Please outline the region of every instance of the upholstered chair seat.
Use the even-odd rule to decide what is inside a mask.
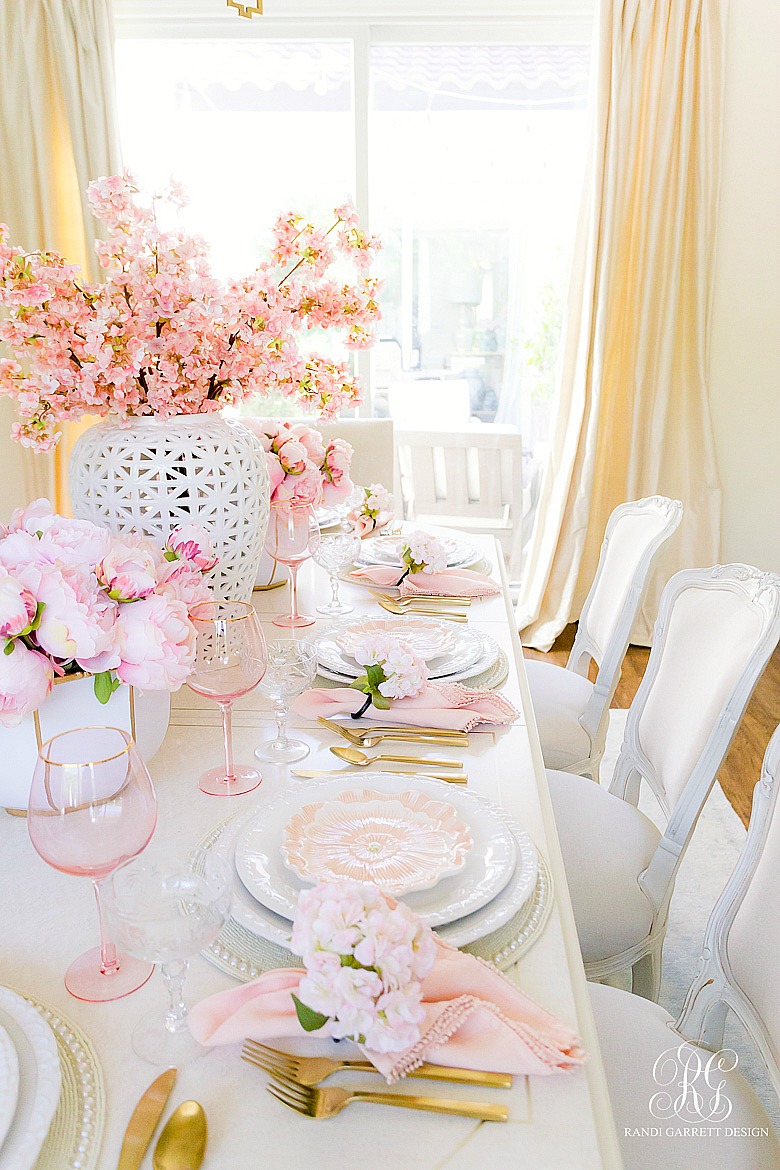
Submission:
[[[661,833],[644,813],[587,778],[549,769],[547,776],[575,919],[585,964],[607,959],[643,942],[650,932],[654,916],[653,904],[640,886],[640,875],[646,870],[661,839]],[[603,841],[603,849],[594,848],[594,841]]]

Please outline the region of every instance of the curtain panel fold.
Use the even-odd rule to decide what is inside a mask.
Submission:
[[[52,248],[83,268],[93,278],[97,273],[94,245],[96,225],[87,208],[85,188],[92,179],[121,170],[117,128],[113,51],[113,28],[110,0],[0,0],[0,59],[4,63],[0,88],[0,221],[8,223],[12,240],[31,250]],[[47,494],[60,507],[67,507],[66,464],[73,436],[68,426],[54,455],[40,455],[13,447],[8,436],[12,404],[5,402],[0,413],[0,454],[2,484],[14,502],[19,502],[18,472],[22,477],[23,499]]]
[[[608,515],[620,502],[660,493],[684,501],[682,527],[661,555],[631,639],[648,645],[661,591],[668,577],[680,568],[713,564],[719,555],[721,501],[708,399],[709,340],[720,163],[724,44],[724,0],[601,0],[597,29],[590,151],[562,343],[551,450],[517,607],[524,643],[546,651],[567,623],[578,615],[594,575]]]

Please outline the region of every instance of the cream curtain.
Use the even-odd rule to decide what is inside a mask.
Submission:
[[[111,0],[0,0],[0,59],[4,63],[0,80],[0,220],[9,224],[12,240],[30,249],[55,249],[95,276],[94,225],[83,194],[91,179],[121,170],[116,125]],[[4,516],[10,505],[41,495],[49,495],[61,509],[67,507],[65,467],[73,436],[69,427],[55,456],[41,456],[15,447],[8,438],[13,404],[4,401],[0,410],[0,484]]]
[[[708,401],[708,356],[721,134],[724,0],[600,0],[590,155],[564,333],[554,434],[517,610],[524,643],[547,650],[568,621],[577,616],[593,577],[608,515],[619,502],[659,493],[683,500],[684,521],[653,578],[631,641],[648,643],[662,585],[678,568],[711,564],[718,559],[721,503]]]

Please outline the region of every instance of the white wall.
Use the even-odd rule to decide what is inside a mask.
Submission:
[[[721,556],[724,561],[741,561],[780,573],[780,140],[776,131],[780,108],[780,5],[777,0],[731,0],[727,34],[723,168],[717,249],[710,390],[718,462],[723,491],[723,528]]]

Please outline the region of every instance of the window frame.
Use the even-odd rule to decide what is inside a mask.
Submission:
[[[187,15],[182,19],[182,0],[114,0],[115,35],[121,38],[233,38],[346,40],[352,43],[353,142],[355,169],[355,205],[363,223],[371,225],[369,189],[370,163],[370,54],[372,45],[384,43],[429,44],[590,44],[592,40],[595,0],[481,0],[478,8],[472,0],[377,0],[332,0],[323,12],[323,0],[264,0],[264,15],[247,19],[220,0],[186,0]],[[356,351],[355,368],[365,392],[358,410],[359,417],[373,416],[373,380],[371,376],[371,350]]]

